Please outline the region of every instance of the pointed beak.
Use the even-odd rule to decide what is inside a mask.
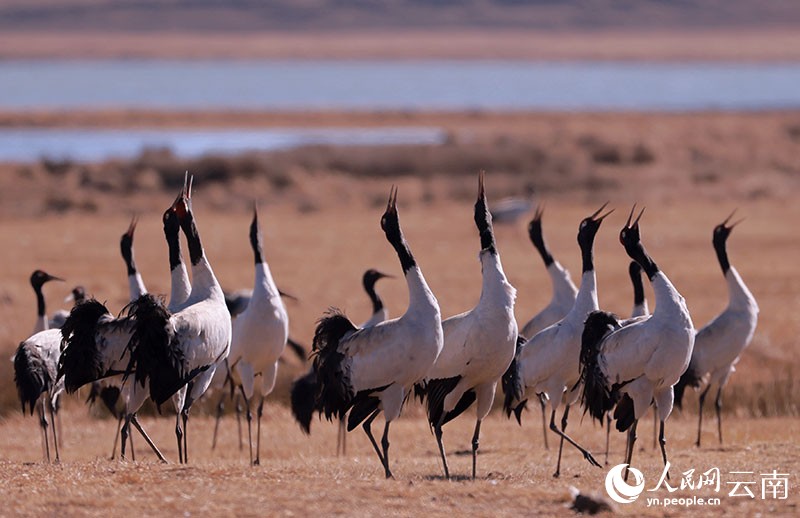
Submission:
[[[395,278],[395,276],[378,271],[377,274],[378,279],[383,278]]]
[[[479,188],[478,199],[480,200],[485,199],[485,185],[484,187],[485,179],[485,173],[482,169],[479,174]]]
[[[253,203],[253,220],[252,220],[254,224],[258,224],[258,204],[255,200]]]
[[[729,230],[733,229],[736,226],[740,223],[746,219],[743,217],[739,219],[735,222],[729,225],[727,225],[728,223],[736,213],[738,209],[739,208],[735,209],[734,209],[732,213],[723,221],[721,225]]]
[[[609,202],[606,202],[594,213],[589,217],[592,219],[596,219],[596,218],[603,210],[607,206]]]
[[[723,226],[726,226],[727,224],[736,213],[738,209],[739,208],[735,208],[731,213],[722,223]]]
[[[638,223],[645,211],[646,207],[643,207],[641,211],[635,220],[632,225],[632,228],[638,228]]]
[[[132,218],[131,222],[127,231],[126,230],[126,235],[131,238],[133,238],[137,223],[138,223],[138,216],[134,215]]]
[[[533,221],[541,221],[544,212],[544,208],[545,208],[544,204],[538,205],[535,211]]]
[[[289,293],[283,291],[279,289],[279,295],[284,298],[297,302],[300,300],[295,296]]]
[[[745,217],[742,217],[735,222],[729,225],[728,228],[730,230],[737,226],[738,225],[746,219]]]
[[[612,213],[613,213],[615,209],[611,209],[603,215],[596,218],[595,219],[598,223],[601,222],[608,216]]]
[[[397,213],[396,199],[397,201],[397,187],[393,185],[391,189],[386,211],[388,213]]]
[[[46,281],[58,281],[65,282],[65,279],[48,274],[46,274]]]
[[[636,204],[634,203],[628,217],[624,228],[630,228],[631,224],[631,221],[636,208]]]

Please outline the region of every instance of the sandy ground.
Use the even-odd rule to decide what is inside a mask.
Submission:
[[[0,34],[0,58],[10,59],[111,58],[136,59],[168,58],[195,59],[504,59],[545,60],[699,61],[706,60],[742,61],[791,61],[800,59],[800,33],[792,27],[698,30],[557,30],[553,31],[506,29],[475,29],[351,31],[225,32],[103,32],[98,29],[78,32],[4,31]]]

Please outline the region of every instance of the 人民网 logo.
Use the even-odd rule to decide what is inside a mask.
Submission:
[[[644,477],[642,472],[623,463],[611,468],[606,477],[605,481],[605,485],[607,493],[611,499],[619,503],[625,504],[634,502],[644,490]],[[633,476],[634,485],[628,484],[624,479],[624,472],[626,467]]]

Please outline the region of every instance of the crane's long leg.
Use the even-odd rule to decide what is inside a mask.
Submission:
[[[62,420],[61,415],[59,411],[60,407],[60,394],[56,399],[54,408],[55,412],[54,423],[54,427],[57,427],[58,437],[59,442],[58,445],[59,448],[63,448],[63,433]]]
[[[625,461],[627,465],[625,470],[624,481],[627,482],[629,471],[628,467],[630,466],[632,459],[632,454],[634,449],[634,445],[636,440],[636,430],[638,423],[638,419],[634,419],[634,422],[629,430],[628,435],[628,446],[626,454],[626,461]]]
[[[121,437],[120,454],[120,460],[125,460],[126,444],[130,433],[129,430],[130,423],[132,419],[133,414],[125,414],[125,421],[120,433]]]
[[[608,461],[610,442],[610,430],[611,426],[612,416],[609,411],[606,415],[606,439],[604,461],[604,465],[608,465]]]
[[[551,414],[550,427],[551,430],[579,450],[587,461],[594,466],[600,467],[600,465],[589,452],[578,444],[556,426],[555,421],[555,410],[553,410]],[[562,419],[562,427],[566,428],[566,420],[569,409],[568,405],[564,412],[564,416]],[[560,456],[559,458],[559,463],[554,477],[558,477],[560,474]]]
[[[664,436],[665,428],[665,424],[663,420],[661,420],[659,430],[659,442],[661,450],[662,456],[663,461],[665,466],[667,465],[667,455],[665,447],[666,443],[665,434]],[[667,472],[667,480],[669,480],[669,472]]]
[[[48,463],[51,461],[50,456],[49,444],[48,431],[47,433],[48,424],[44,408],[45,403],[43,398],[42,398],[39,405],[37,405],[39,414],[40,422],[40,427],[42,434],[44,449],[45,456]]]
[[[221,394],[217,405],[217,409],[211,449],[215,451],[217,441],[219,426],[222,416],[224,412],[224,400],[227,395],[223,389]]]
[[[346,422],[344,416],[339,419],[337,439],[337,456],[342,455],[346,455]]]
[[[652,448],[655,449],[657,442],[658,425],[659,421],[658,416],[657,406],[652,406],[653,414],[653,437]]]
[[[144,430],[140,424],[135,413],[130,416],[130,423],[132,423],[140,433],[151,448],[160,460],[164,463],[169,463],[151,439]]]
[[[381,444],[383,448],[383,458],[384,462],[385,474],[386,478],[393,478],[389,465],[389,445],[388,434],[389,432],[390,420],[385,423],[384,433],[382,439]]]
[[[183,455],[184,463],[188,464],[188,423],[189,407],[191,403],[189,402],[189,398],[187,395],[187,402],[180,414],[182,419],[184,432],[183,437]]]
[[[176,414],[176,420],[175,431],[177,442],[177,446],[179,457],[179,464],[184,464],[183,451],[183,445],[184,431],[181,425],[181,410],[179,409]]]
[[[696,444],[697,447],[700,447],[701,443],[701,437],[703,414],[703,409],[705,398],[709,390],[711,385],[709,384],[703,391],[700,395],[699,400],[699,405],[698,412],[699,416],[698,421],[698,430]]]
[[[241,417],[243,409],[239,397],[239,393],[235,397],[235,407],[237,423],[238,434],[238,438],[239,450],[242,451],[243,449],[243,438],[242,421]]]
[[[56,460],[57,463],[60,462],[59,447],[58,437],[57,430],[57,425],[55,411],[53,405],[49,403],[50,400],[48,396],[48,407],[52,424],[52,430],[54,445]]]
[[[264,400],[264,396],[262,395],[258,406],[257,413],[257,437],[256,456],[255,460],[254,465],[260,465],[260,450],[261,428],[261,421],[263,412]]]
[[[131,456],[131,460],[134,462],[136,461],[135,452],[134,442],[133,439],[133,435],[130,435],[129,440]]]
[[[446,414],[442,412],[442,416],[438,423],[434,427],[434,431],[442,461],[444,470],[445,478],[449,480],[450,479],[449,470],[442,438],[443,433],[442,430],[442,422]]]
[[[540,396],[539,399],[542,415],[542,425],[544,444],[546,450],[549,450],[548,438],[547,427],[546,404],[546,402],[544,398]]]
[[[250,464],[253,465],[253,454],[252,435],[251,430],[252,414],[250,408],[250,402],[244,392],[244,389],[242,385],[239,385],[240,390],[245,404],[248,429],[249,448],[250,454]]]
[[[476,424],[472,440],[472,479],[475,480],[476,476],[476,472],[477,454],[479,446],[479,440],[480,430],[482,419],[477,419]]]
[[[121,414],[118,419],[118,423],[116,431],[114,436],[114,440],[112,448],[112,452],[110,460],[114,460],[116,455],[117,447],[121,430],[122,425],[124,418],[124,414]]]
[[[377,416],[380,413],[381,409],[377,409],[363,422],[362,427],[367,435],[377,454],[382,464],[385,465],[383,454],[372,434],[371,430],[371,426],[372,422]]]
[[[715,406],[717,418],[718,430],[719,443],[721,444],[723,443],[722,432],[721,418],[722,400],[722,391],[724,385],[720,384],[717,393],[715,401]]]

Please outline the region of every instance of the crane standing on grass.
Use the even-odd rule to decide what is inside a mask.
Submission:
[[[721,422],[722,392],[735,368],[741,354],[753,337],[757,325],[759,306],[736,269],[729,262],[726,248],[727,240],[733,228],[742,220],[727,226],[734,213],[714,228],[712,241],[717,257],[728,287],[728,307],[697,332],[693,354],[688,368],[675,387],[675,404],[681,409],[685,388],[688,386],[699,387],[705,383],[705,388],[699,395],[698,426],[696,444],[699,448],[701,441],[703,407],[706,396],[712,387],[717,386],[715,402],[719,442],[722,443],[722,426]]]
[[[479,177],[479,191],[474,211],[474,220],[480,236],[481,248],[479,255],[482,274],[482,289],[478,303],[473,309],[442,321],[445,345],[424,382],[422,390],[427,401],[427,415],[437,441],[446,479],[450,477],[442,436],[442,426],[459,415],[476,402],[477,419],[472,440],[472,479],[476,478],[476,465],[481,423],[491,410],[497,384],[514,357],[518,334],[514,311],[516,291],[506,278],[496,246],[484,185],[484,175],[482,171]]]
[[[617,431],[628,431],[628,438],[625,463],[630,466],[635,442],[638,421],[652,404],[656,403],[660,421],[659,436],[663,461],[667,465],[666,442],[664,431],[665,422],[672,410],[674,385],[688,366],[694,343],[694,327],[684,299],[647,253],[641,242],[638,223],[644,211],[631,223],[633,208],[626,224],[620,233],[620,240],[630,258],[639,263],[650,281],[655,295],[656,308],[651,317],[626,325],[612,314],[602,311],[593,311],[587,319],[582,336],[580,359],[583,388],[581,400],[585,409],[601,423],[609,410],[613,408]],[[626,468],[625,480],[629,472]]]

